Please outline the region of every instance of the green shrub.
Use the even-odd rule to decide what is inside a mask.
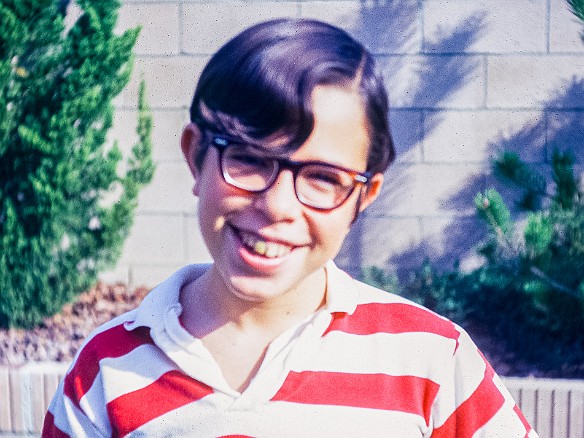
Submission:
[[[475,197],[477,213],[487,225],[488,236],[478,249],[485,261],[482,266],[470,272],[462,272],[456,269],[451,272],[438,272],[427,262],[405,282],[400,285],[395,277],[377,268],[364,269],[363,279],[380,288],[403,295],[451,319],[472,332],[486,333],[509,354],[525,362],[537,363],[540,371],[582,373],[584,360],[584,223],[584,194],[576,179],[573,156],[569,153],[554,152],[552,160],[552,177],[550,181],[512,153],[504,153],[494,166],[500,177],[519,187],[523,193],[518,206],[527,209],[525,218],[514,220],[501,195],[492,188]]]
[[[529,315],[524,315],[533,329],[543,329],[548,333],[567,342],[578,339],[584,327],[584,194],[574,173],[574,159],[571,153],[562,153],[555,151],[552,158],[552,182],[548,194],[547,190],[534,191],[532,181],[544,181],[544,177],[518,160],[515,154],[506,154],[494,165],[501,175],[524,190],[524,200],[528,197],[535,200],[532,204],[541,206],[527,213],[524,223],[512,221],[501,197],[493,190],[478,195],[475,201],[478,211],[489,226],[489,238],[481,250],[486,259],[487,268],[509,278],[506,289],[514,288],[522,301],[529,303]],[[517,168],[530,169],[526,172],[515,173]]]
[[[455,321],[461,321],[465,319],[466,308],[461,296],[457,293],[464,288],[455,285],[465,281],[465,276],[457,270],[447,273],[440,273],[431,266],[430,262],[426,261],[421,268],[411,274],[410,278],[405,282],[400,283],[398,277],[393,273],[389,273],[378,267],[373,266],[365,267],[361,273],[359,280],[383,290],[403,296]]]
[[[138,130],[139,140],[128,159],[124,161],[117,145],[107,148],[106,135],[113,121],[112,99],[121,91],[130,78],[133,48],[140,29],[129,30],[120,35],[114,33],[119,2],[114,0],[76,1],[83,13],[68,31],[64,26],[64,18],[55,0],[4,0],[0,7],[0,326],[30,326],[39,322],[43,316],[55,313],[68,301],[94,283],[98,272],[113,265],[120,254],[123,242],[131,226],[139,189],[151,180],[153,173],[150,137],[152,120],[144,99],[144,84],[140,88]]]

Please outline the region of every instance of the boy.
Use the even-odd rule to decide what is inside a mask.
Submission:
[[[387,437],[536,437],[501,382],[463,330],[416,304],[353,280],[332,263],[354,219],[378,197],[385,170],[394,159],[394,150],[389,132],[387,95],[371,55],[345,32],[327,24],[306,20],[276,20],[257,25],[236,36],[214,55],[200,77],[191,108],[191,121],[182,134],[181,147],[195,181],[193,192],[198,198],[200,230],[215,263],[209,266],[186,266],[152,291],[138,308],[97,329],[78,354],[47,413],[43,436],[171,436],[336,437],[340,436]]]

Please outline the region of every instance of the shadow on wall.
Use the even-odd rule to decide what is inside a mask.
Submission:
[[[441,122],[440,113],[434,109],[445,106],[447,101],[466,84],[472,80],[480,66],[477,56],[444,56],[440,54],[463,54],[477,39],[483,27],[484,18],[482,14],[474,16],[457,29],[441,36],[436,43],[423,47],[421,57],[417,29],[420,24],[417,5],[410,3],[405,5],[400,0],[391,0],[362,4],[359,19],[354,29],[350,29],[376,56],[380,67],[384,73],[391,100],[391,125],[398,155],[398,162],[408,162],[408,157],[417,154],[414,150]],[[374,256],[377,251],[383,259],[386,250],[383,241],[392,239],[383,226],[382,218],[392,214],[391,207],[397,199],[410,196],[402,188],[409,186],[409,176],[403,167],[393,165],[387,178],[392,183],[386,183],[380,200],[354,224],[337,259],[337,263],[357,277],[361,268],[374,258],[376,266],[398,266],[405,271],[418,265],[430,251],[423,242],[415,248],[393,257],[389,260],[380,260]],[[456,246],[464,244],[457,241]]]
[[[584,160],[584,94],[584,80],[575,78],[558,92],[557,96],[545,103],[538,119],[511,135],[499,135],[489,145],[489,155],[494,157],[504,150],[515,151],[524,161],[536,163],[551,182],[551,157],[554,149],[572,151],[579,166],[577,170],[582,173]],[[398,266],[397,273],[403,278],[413,268],[419,267],[426,258],[430,259],[433,265],[441,269],[451,269],[456,261],[470,254],[485,237],[486,227],[474,216],[455,218],[443,231],[442,248],[438,254],[432,242],[423,242],[399,254],[394,255],[384,262],[388,269]],[[505,185],[490,175],[469,180],[466,185],[443,203],[447,209],[457,211],[467,210],[478,192],[490,187],[496,188],[502,195],[516,217],[520,214],[518,209],[514,208],[520,199],[519,192],[509,185]],[[361,226],[359,238],[364,239],[368,230]],[[360,243],[352,241],[352,245]]]
[[[400,166],[401,160],[412,154],[416,144],[429,136],[441,124],[441,113],[435,110],[447,106],[448,99],[472,79],[479,67],[477,58],[472,56],[431,56],[432,53],[462,54],[475,42],[483,28],[484,16],[475,16],[436,43],[423,48],[423,62],[411,79],[406,77],[407,90],[412,92],[403,102],[392,102],[393,114],[403,112],[411,114],[393,121],[392,127],[399,157],[397,165],[391,167],[380,199],[355,223],[337,259],[338,264],[355,276],[360,276],[360,266],[375,265],[396,272],[403,279],[428,258],[437,269],[451,269],[458,260],[468,257],[485,237],[486,227],[475,217],[473,200],[477,193],[493,186],[501,193],[511,209],[519,199],[518,192],[496,180],[491,174],[489,163],[483,163],[480,171],[451,196],[438,201],[441,209],[453,213],[452,217],[438,218],[441,223],[438,249],[434,238],[412,243],[405,242],[403,251],[388,255],[388,247],[403,239],[400,226],[405,236],[411,233],[405,227],[423,227],[416,213],[405,219],[383,220],[392,214],[392,206],[414,196],[402,188],[411,186],[408,166]],[[489,141],[487,155],[494,158],[503,150],[515,151],[527,162],[537,163],[549,175],[551,155],[554,149],[571,150],[581,166],[584,162],[584,79],[574,78],[556,92],[556,96],[541,104],[541,111],[531,122],[511,134],[499,134]],[[396,88],[404,81],[399,79],[408,68],[406,57],[401,55],[384,56],[383,51],[389,47],[392,53],[411,51],[417,17],[415,7],[405,13],[399,1],[390,1],[362,7],[360,26],[366,30],[353,32],[376,53],[385,72],[390,96],[396,94]],[[421,211],[418,207],[412,206],[412,211]],[[477,260],[471,257],[469,267]]]
[[[526,162],[540,163],[542,173],[551,181],[551,157],[554,149],[563,151],[570,150],[575,154],[577,163],[584,164],[584,79],[574,79],[570,83],[557,92],[557,96],[544,104],[538,120],[511,135],[505,136],[500,135],[489,144],[490,156],[496,157],[503,150],[515,151]],[[474,248],[485,236],[485,228],[482,223],[474,227],[477,231],[466,236],[466,230],[457,221],[443,231],[446,237],[443,254],[433,260],[440,268],[451,268],[454,258],[461,258],[466,250]],[[483,190],[481,181],[471,181],[447,202],[452,209],[462,208],[472,202],[477,192]],[[501,193],[515,217],[520,214],[517,205],[520,199],[518,190],[503,184],[492,176],[488,176],[487,187],[494,187]],[[464,242],[464,247],[459,245],[460,240]],[[408,258],[408,253],[399,256]],[[400,263],[394,259],[392,263]],[[479,220],[472,219],[476,224]]]

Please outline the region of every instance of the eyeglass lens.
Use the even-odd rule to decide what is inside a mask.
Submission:
[[[354,176],[345,171],[328,165],[311,163],[303,165],[295,170],[295,187],[296,195],[300,202],[311,207],[319,209],[331,209],[337,207],[345,201],[353,191],[355,184]],[[253,192],[259,192],[267,189],[277,178],[280,169],[279,160],[261,156],[247,147],[233,145],[223,149],[221,165],[223,174],[227,182],[239,188]]]

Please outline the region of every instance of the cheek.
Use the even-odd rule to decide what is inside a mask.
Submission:
[[[326,247],[331,251],[338,251],[350,229],[350,227],[353,215],[343,210],[344,211],[335,211],[328,214],[320,214],[319,217],[312,217],[309,219],[312,225],[313,232],[317,233],[317,238],[321,245]]]
[[[205,221],[205,225],[208,229],[216,232],[220,230],[230,214],[240,211],[250,203],[249,197],[241,195],[238,190],[227,185],[223,180],[217,179],[207,180],[203,179],[197,186],[199,203],[198,202],[199,217],[201,221]]]

